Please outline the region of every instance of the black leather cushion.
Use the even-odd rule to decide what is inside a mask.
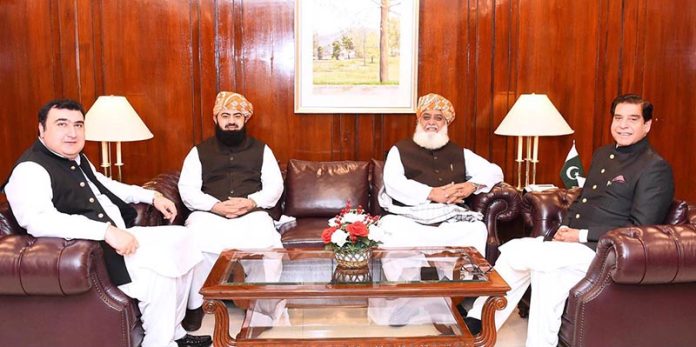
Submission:
[[[368,207],[368,194],[369,184],[368,180],[369,168],[368,162],[360,161],[347,161],[321,162],[294,160],[290,160],[288,164],[286,183],[286,196],[284,213],[289,216],[300,217],[325,217],[330,218],[336,215],[349,201],[352,206]]]

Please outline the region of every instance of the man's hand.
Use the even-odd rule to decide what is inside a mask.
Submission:
[[[562,227],[558,229],[553,238],[554,241],[571,242],[579,242],[579,230],[577,229],[570,228],[566,227]]]
[[[153,205],[156,209],[162,213],[165,219],[172,223],[177,214],[176,208],[174,203],[170,200],[165,197],[159,192],[155,192],[153,200]]]
[[[139,246],[137,239],[133,235],[127,231],[116,227],[112,225],[109,225],[105,234],[105,242],[115,249],[117,253],[124,256],[135,253],[135,252]]]
[[[211,210],[211,212],[218,214],[227,218],[235,218],[243,215],[256,208],[256,204],[253,200],[246,198],[239,198],[229,197],[228,200],[222,201],[215,204]]]
[[[464,182],[456,184],[452,183],[444,186],[432,188],[430,195],[429,193],[428,199],[435,202],[451,204],[454,203],[461,203],[467,197],[477,190],[477,186],[469,182]]]

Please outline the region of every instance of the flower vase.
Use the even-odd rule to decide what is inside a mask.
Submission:
[[[339,266],[335,270],[332,276],[332,283],[368,283],[372,281],[372,277],[371,272],[368,266],[360,268],[346,268]]]
[[[366,247],[364,248],[351,249],[345,248],[338,248],[334,249],[334,256],[339,267],[353,269],[367,267],[369,259],[371,258],[371,248]]]

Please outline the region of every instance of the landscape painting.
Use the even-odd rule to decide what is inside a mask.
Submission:
[[[415,113],[417,74],[417,42],[418,0],[301,0],[296,2],[296,21],[295,28],[296,46],[295,113]]]

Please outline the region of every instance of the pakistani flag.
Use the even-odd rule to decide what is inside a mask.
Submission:
[[[581,186],[578,182],[578,177],[584,177],[584,173],[581,161],[573,141],[573,145],[568,154],[565,162],[560,172],[560,176],[566,188],[571,188],[575,186]]]

